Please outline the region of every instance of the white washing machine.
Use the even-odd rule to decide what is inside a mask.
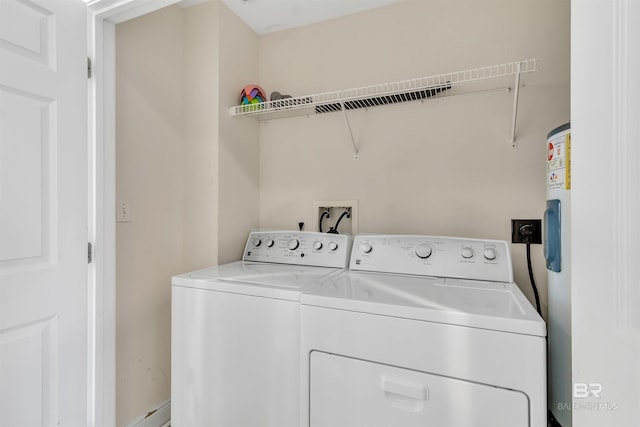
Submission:
[[[320,427],[489,427],[546,427],[546,325],[514,282],[509,249],[506,242],[442,237],[377,235],[355,237],[349,269],[306,288],[301,298],[301,426]]]
[[[347,268],[352,239],[344,235],[283,231],[251,232],[241,261],[172,277],[172,427],[297,427],[299,418],[299,302],[301,289],[316,281]]]

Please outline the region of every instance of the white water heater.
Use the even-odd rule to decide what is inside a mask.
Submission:
[[[551,131],[547,138],[547,193],[546,210],[544,216],[544,252],[548,274],[548,402],[552,426],[570,427],[572,422],[571,410],[572,406],[571,332],[571,282],[570,259],[570,221],[571,157],[570,124],[567,123]]]

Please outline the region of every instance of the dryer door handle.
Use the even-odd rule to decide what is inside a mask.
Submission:
[[[425,384],[392,378],[385,376],[381,376],[380,381],[380,387],[385,393],[389,393],[406,397],[417,400],[425,401],[428,400],[428,388]]]

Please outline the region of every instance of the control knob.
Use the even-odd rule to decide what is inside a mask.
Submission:
[[[370,253],[372,250],[373,249],[371,244],[367,243],[362,243],[364,244],[361,244],[360,248],[363,253]]]
[[[328,246],[329,250],[332,251],[336,251],[338,249],[338,245],[335,241],[331,241]]]
[[[294,250],[298,248],[300,244],[299,240],[295,238],[288,240],[288,249],[293,251]]]
[[[419,244],[415,249],[415,253],[419,258],[424,259],[428,258],[432,253],[432,249],[430,245],[426,244]]]
[[[262,243],[261,239],[257,238],[253,240],[253,244],[255,247],[259,247],[261,244]]]
[[[493,248],[486,248],[484,252],[484,258],[488,260],[495,260],[497,256],[496,250]]]
[[[316,250],[318,250],[322,249],[323,245],[323,243],[319,241],[315,241],[313,245],[313,248]]]
[[[266,246],[271,248],[272,247],[273,247],[275,243],[273,239],[269,239],[268,241],[267,239]]]
[[[461,254],[463,258],[468,259],[473,257],[474,253],[472,248],[470,247],[464,247],[462,250]]]

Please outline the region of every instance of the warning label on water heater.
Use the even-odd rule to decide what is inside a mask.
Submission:
[[[561,132],[560,134],[552,136],[547,142],[547,189],[564,189],[568,190],[571,188],[570,161],[570,132]]]

